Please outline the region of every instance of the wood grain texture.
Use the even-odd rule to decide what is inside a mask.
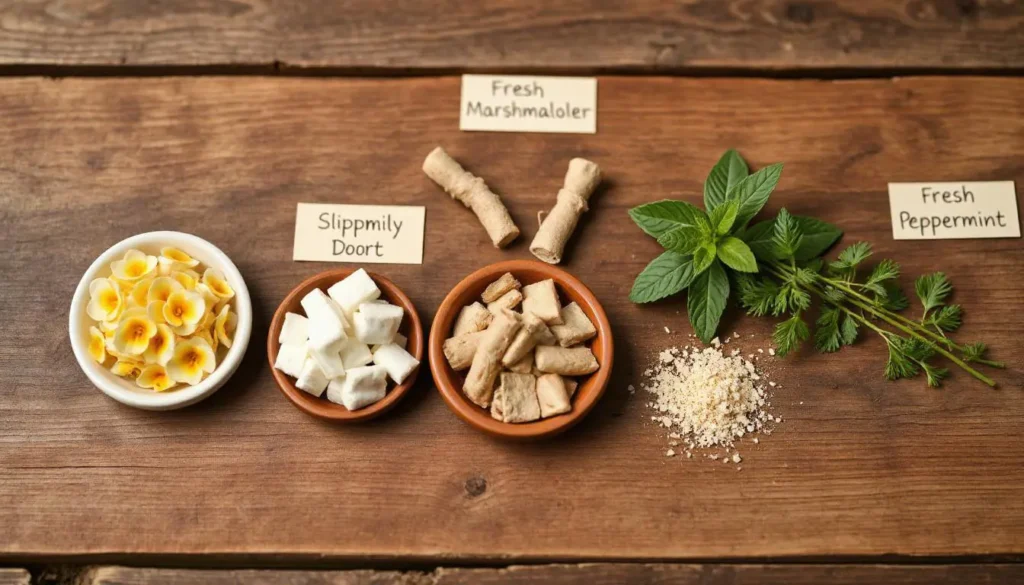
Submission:
[[[0,277],[2,282],[0,368],[0,555],[8,559],[99,555],[107,561],[134,553],[286,559],[379,559],[517,561],[852,555],[1014,555],[1024,552],[1023,312],[1017,310],[1024,279],[1021,240],[892,241],[885,181],[1024,179],[1024,79],[926,78],[844,82],[603,77],[597,135],[459,133],[457,77],[400,80],[233,78],[0,80],[0,108],[7,125],[0,137]],[[261,341],[275,306],[297,282],[332,265],[290,261],[296,202],[414,204],[428,208],[424,265],[380,267],[413,299],[426,324],[449,289],[470,271],[497,260],[526,257],[537,210],[549,208],[572,156],[598,161],[608,177],[567,250],[566,268],[590,286],[607,310],[616,338],[615,372],[607,394],[581,425],[553,441],[534,445],[503,444],[470,429],[447,410],[426,376],[397,410],[375,424],[348,428],[321,423],[292,407],[273,385]],[[755,168],[785,160],[787,167],[769,209],[817,216],[845,227],[846,241],[871,240],[881,255],[899,258],[908,276],[944,268],[966,309],[963,339],[985,339],[1011,368],[995,375],[1002,387],[993,391],[957,372],[941,391],[919,381],[884,382],[884,348],[873,338],[829,357],[807,351],[768,365],[778,383],[772,409],[785,421],[758,445],[742,443],[743,467],[665,457],[666,433],[651,424],[645,397],[626,392],[662,348],[688,342],[683,298],[638,308],[626,300],[633,278],[660,249],[627,219],[628,207],[667,196],[698,202],[705,173],[726,147],[737,147]],[[67,337],[67,310],[80,274],[105,247],[135,232],[177,228],[221,245],[246,277],[255,305],[254,337],[240,372],[210,400],[180,412],[148,413],[121,407],[92,388],[74,361]],[[491,247],[473,215],[438,189],[419,169],[424,156],[439,143],[503,196],[526,235],[504,252]],[[773,321],[743,317],[731,310],[722,327],[743,333],[742,348],[765,347]]]
[[[30,581],[30,574],[27,570],[16,568],[0,568],[0,585],[29,585]]]
[[[451,0],[406,3],[369,0],[330,2],[271,0],[146,1],[130,0],[69,1],[31,0],[0,5],[0,64],[115,66],[124,65],[247,65],[402,70],[412,69],[483,70],[506,69],[608,70],[803,69],[846,68],[891,69],[1024,68],[1024,3],[1014,0],[706,0],[608,2],[604,0],[463,2]]]
[[[958,585],[978,583],[993,585],[1019,583],[1024,577],[1024,565],[933,566],[863,565],[786,565],[604,564],[516,566],[499,569],[438,569],[431,572],[355,571],[200,570],[117,567],[95,567],[78,581],[78,585],[191,585],[198,582],[207,585],[457,585],[618,585],[627,583],[631,585],[818,585],[826,582],[833,585],[859,585],[867,583],[883,583],[887,585]]]

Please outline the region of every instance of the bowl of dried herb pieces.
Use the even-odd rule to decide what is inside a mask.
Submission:
[[[450,409],[469,425],[496,437],[525,440],[552,436],[575,425],[593,408],[607,386],[613,363],[613,340],[606,314],[593,293],[584,284],[564,270],[538,261],[514,260],[489,265],[474,272],[457,284],[440,305],[431,328],[428,348],[434,382]]]

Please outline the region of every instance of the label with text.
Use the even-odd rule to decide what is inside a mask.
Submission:
[[[1021,235],[1014,181],[970,182],[900,183],[889,183],[889,194],[893,236],[895,240],[938,239],[1008,238]]]
[[[562,133],[596,133],[597,80],[593,78],[497,75],[462,75],[460,130],[467,131],[537,132]]]
[[[293,259],[299,261],[322,261],[368,263],[422,264],[424,235],[425,208],[412,206],[389,206],[299,203],[297,207]]]

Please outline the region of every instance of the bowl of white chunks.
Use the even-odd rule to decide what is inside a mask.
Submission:
[[[296,406],[310,415],[338,422],[364,421],[380,415],[392,408],[412,387],[417,376],[424,348],[421,321],[411,300],[389,279],[363,270],[338,269],[317,274],[299,285],[285,298],[275,313],[268,337],[268,357],[275,378],[283,394]]]

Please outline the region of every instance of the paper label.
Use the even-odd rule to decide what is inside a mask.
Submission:
[[[1020,237],[1021,233],[1014,185],[1013,181],[976,182],[895,183],[889,183],[889,194],[893,234],[895,240],[995,238]]]
[[[563,133],[596,133],[597,80],[593,78],[501,75],[462,75],[460,130],[467,131],[537,132]]]
[[[368,263],[423,264],[423,251],[425,208],[412,206],[388,206],[299,203],[297,207],[293,260]]]

